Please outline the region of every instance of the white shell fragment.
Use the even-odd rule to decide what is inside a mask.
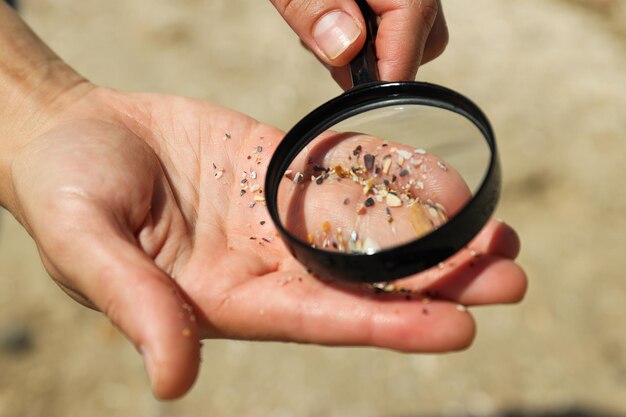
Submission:
[[[398,195],[394,193],[388,193],[386,197],[386,202],[387,206],[392,207],[399,207],[402,205],[402,201]]]
[[[374,240],[369,237],[368,236],[363,243],[363,251],[367,254],[373,254],[380,250],[380,245]]]
[[[391,158],[385,158],[383,164],[383,172],[384,174],[388,174],[392,163]]]

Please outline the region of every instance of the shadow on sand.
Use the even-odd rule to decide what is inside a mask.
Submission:
[[[569,408],[550,410],[525,410],[521,409],[507,410],[496,412],[489,417],[626,417],[626,414],[597,409],[586,407],[573,406]],[[454,417],[475,417],[472,413],[467,412],[466,414],[460,413],[454,415]],[[407,415],[403,415],[401,416],[392,416],[395,417],[418,417],[418,415],[413,416]]]

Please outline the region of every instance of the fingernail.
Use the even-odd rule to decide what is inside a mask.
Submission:
[[[343,53],[360,35],[361,30],[354,19],[348,14],[339,10],[327,13],[318,20],[313,29],[313,36],[318,46],[328,59],[333,60]]]

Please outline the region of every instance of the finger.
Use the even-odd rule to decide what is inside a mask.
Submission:
[[[518,254],[520,245],[518,236],[511,227],[499,221],[492,220],[487,225],[468,247],[436,267],[415,276],[400,280],[395,283],[397,287],[432,296],[436,296],[466,305],[477,305],[515,303],[521,301],[527,289],[527,279],[523,270],[512,261]]]
[[[175,283],[142,252],[130,242],[114,220],[98,214],[98,210],[83,203],[74,205],[64,214],[72,213],[72,224],[58,224],[52,238],[44,238],[42,243],[48,259],[52,260],[60,274],[118,326],[142,354],[155,396],[165,399],[178,397],[187,391],[195,379],[199,364],[199,346],[198,333],[191,307],[185,303]],[[89,216],[90,220],[79,229],[73,226],[74,219]]]
[[[470,254],[473,250],[477,254],[484,253],[503,257],[514,260],[519,254],[521,246],[520,239],[515,230],[509,225],[500,220],[492,219],[478,235],[474,239],[469,246]]]
[[[517,303],[522,300],[527,288],[527,281],[525,273],[516,263],[504,258],[492,256],[484,256],[474,261],[468,261],[457,265],[453,273],[445,275],[428,287],[427,291],[445,299],[454,301],[468,306]]]
[[[374,346],[409,352],[436,352],[460,350],[467,347],[475,336],[475,324],[470,314],[458,308],[456,304],[439,300],[405,299],[404,295],[400,297],[377,294],[357,288],[346,288],[338,287],[294,269],[270,274],[237,287],[226,296],[215,303],[220,307],[211,311],[211,322],[216,327],[214,337],[223,337],[260,340],[291,341],[339,346]]]
[[[438,8],[438,12],[432,28],[428,36],[422,57],[420,63],[422,65],[435,59],[443,53],[449,41],[449,33],[441,2],[440,0],[437,1]]]
[[[419,65],[431,61],[443,53],[448,42],[449,34],[440,0],[409,1],[391,2],[384,0],[372,0],[368,2],[375,13],[381,17],[376,40],[376,51],[378,62],[379,74],[382,80],[391,81],[414,81]],[[302,1],[274,0],[273,3],[300,37],[307,48],[312,51],[329,70],[336,81],[344,90],[350,88],[352,84],[348,65],[362,47],[365,38],[362,16],[351,1],[339,4],[338,0],[314,3]],[[335,7],[344,7],[346,12],[358,25],[361,31],[353,43],[338,41],[349,37],[338,35],[343,32],[338,29],[321,30],[334,26],[321,24],[311,32],[312,25],[308,19],[300,20],[300,16],[317,13],[312,20],[321,22],[333,20],[349,22],[349,20],[339,19],[340,13],[327,13]],[[329,53],[336,58],[329,59],[329,55],[323,52],[325,48],[319,47],[327,42],[343,45],[327,48],[343,52]],[[328,14],[325,19],[318,20],[321,10]],[[317,38],[313,35],[308,33],[317,33]]]
[[[358,6],[354,1],[330,0],[271,0],[275,7],[300,38],[315,55],[326,64],[334,66],[340,66],[347,65],[354,57],[362,47],[365,39],[365,28],[362,16]]]
[[[448,34],[444,16],[441,12],[440,2],[436,0],[408,1],[369,0],[368,2],[376,14],[381,18],[376,40],[376,51],[379,62],[378,66],[381,79],[391,81],[414,80],[418,68],[423,59],[432,59],[440,54],[447,44]]]

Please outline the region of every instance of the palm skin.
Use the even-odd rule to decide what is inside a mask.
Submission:
[[[18,211],[16,215],[36,241],[48,272],[70,296],[105,313],[143,353],[155,394],[166,399],[182,395],[194,381],[199,363],[199,338],[225,338],[290,341],[331,345],[370,345],[411,352],[432,352],[462,349],[470,344],[475,332],[472,316],[456,306],[514,302],[522,299],[526,286],[525,275],[513,261],[520,247],[515,233],[504,223],[492,221],[466,251],[457,254],[447,265],[401,281],[402,287],[436,292],[439,296],[426,304],[419,296],[407,301],[404,296],[376,295],[364,288],[341,285],[312,277],[291,256],[276,235],[264,205],[249,206],[251,195],[240,196],[241,172],[258,171],[257,183],[263,184],[265,167],[284,133],[238,113],[203,102],[170,96],[129,94],[93,87],[82,98],[46,120],[26,147],[22,149],[12,165]]]

